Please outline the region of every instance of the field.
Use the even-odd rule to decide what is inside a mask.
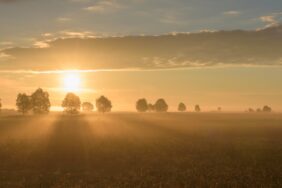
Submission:
[[[10,187],[14,188],[21,187],[116,187],[187,187],[282,187],[282,114],[253,114],[171,113],[149,114],[126,113],[94,114],[89,115],[67,116],[60,114],[51,114],[47,116],[34,116],[4,115],[0,116],[0,187]]]

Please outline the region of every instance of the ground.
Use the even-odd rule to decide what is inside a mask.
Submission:
[[[140,113],[122,113],[100,114],[92,114],[73,116],[68,116],[60,114],[52,114],[45,116],[38,116],[0,115],[0,187],[30,187],[145,187],[262,187],[282,187],[282,114],[261,114],[171,113]]]

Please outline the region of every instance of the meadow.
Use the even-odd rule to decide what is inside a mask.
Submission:
[[[243,114],[207,113],[135,113],[83,114],[75,116],[70,116],[53,113],[49,115],[36,116],[0,115],[0,187],[26,187],[30,188],[35,187],[124,187],[226,187],[282,187],[282,114],[247,113]]]

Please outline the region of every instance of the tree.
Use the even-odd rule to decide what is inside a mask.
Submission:
[[[151,112],[155,111],[155,106],[152,104],[148,104],[148,111]]]
[[[218,107],[217,110],[218,112],[222,112],[222,108],[220,107]]]
[[[248,111],[250,113],[254,113],[256,111],[252,108],[249,108]]]
[[[81,107],[81,102],[79,97],[73,93],[67,93],[67,94],[64,99],[62,103],[62,107],[64,108],[64,111],[70,114],[77,114],[79,111]]]
[[[26,93],[21,94],[22,93],[18,94],[16,101],[17,110],[23,114],[26,114],[30,109],[31,111],[32,106],[31,101],[31,97],[25,94]]]
[[[270,107],[266,105],[265,105],[262,110],[264,112],[268,113],[272,112],[272,111],[271,107]]]
[[[0,98],[0,113],[1,111],[2,105],[1,100]]]
[[[168,106],[165,100],[163,99],[158,99],[155,104],[154,107],[155,105],[155,110],[158,112],[167,112],[168,110]]]
[[[184,103],[180,103],[178,106],[178,111],[181,112],[185,112],[186,110],[187,109],[185,104]]]
[[[255,111],[259,113],[263,111],[259,108]]]
[[[88,102],[84,102],[82,105],[82,108],[84,112],[92,112],[94,109],[94,105],[92,103]]]
[[[49,96],[48,92],[44,91],[40,88],[39,88],[31,95],[31,99],[32,109],[35,114],[41,114],[48,113],[51,106],[49,98]]]
[[[195,112],[201,112],[201,109],[199,105],[195,105]]]
[[[112,105],[111,101],[104,96],[102,96],[96,100],[96,107],[99,113],[100,112],[104,113],[106,112],[110,112],[112,107]]]
[[[146,99],[139,99],[136,103],[136,108],[138,112],[146,112],[148,109],[148,104]]]

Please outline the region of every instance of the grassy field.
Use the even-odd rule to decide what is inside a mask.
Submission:
[[[113,113],[111,114],[97,114],[74,116],[66,116],[59,114],[52,114],[48,116],[0,116],[0,187],[29,187],[145,187],[278,187],[282,187],[282,114],[223,114],[169,113],[159,114]]]

